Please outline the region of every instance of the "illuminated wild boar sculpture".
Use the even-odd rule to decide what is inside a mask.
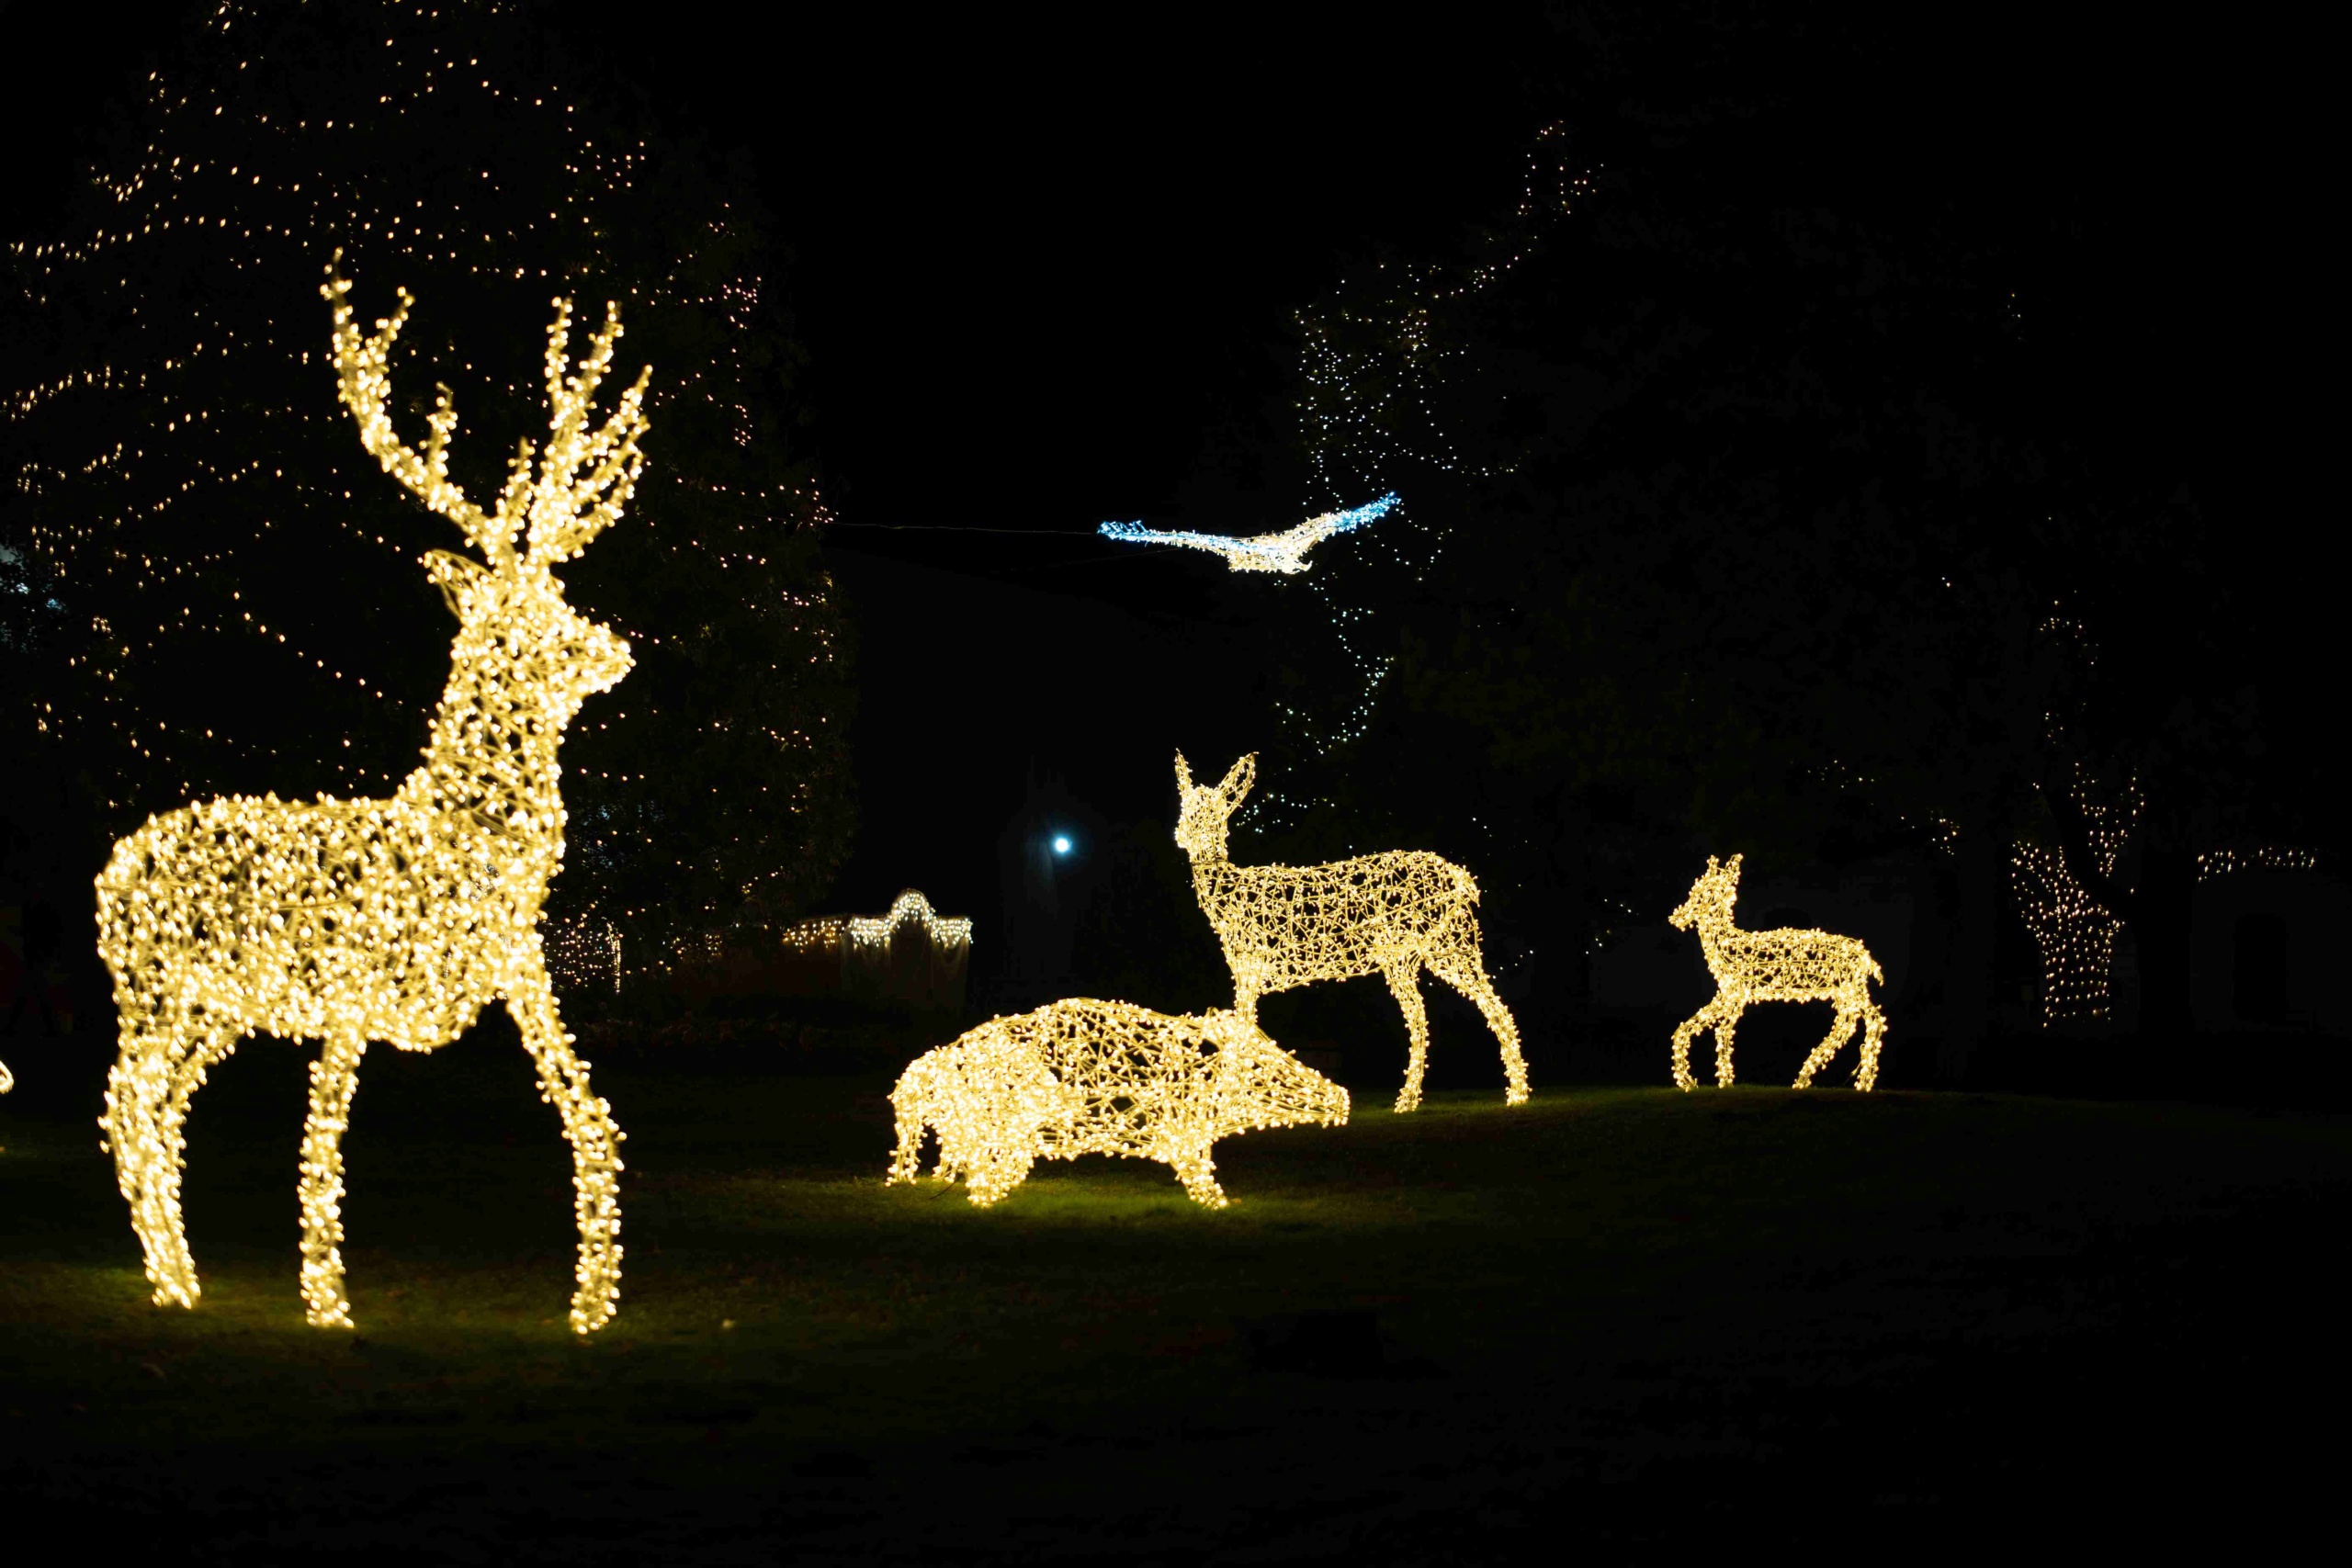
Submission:
[[[964,1179],[973,1205],[990,1205],[1020,1185],[1038,1157],[1067,1159],[1099,1153],[1169,1163],[1193,1199],[1214,1209],[1228,1202],[1215,1176],[1211,1147],[1218,1139],[1257,1128],[1305,1123],[1344,1124],[1350,1113],[1349,1093],[1284,1052],[1247,1020],[1229,1010],[1173,1017],[1119,1001],[1069,998],[1016,1016],[994,1019],[910,1063],[892,1092],[899,1142],[888,1181],[910,1182],[918,1175],[926,1127],[938,1134],[938,1179]]]

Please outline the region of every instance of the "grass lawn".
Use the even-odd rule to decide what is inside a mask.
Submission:
[[[1496,1091],[1443,1093],[1412,1118],[1385,1111],[1394,1083],[1360,1082],[1351,1126],[1253,1134],[1218,1147],[1229,1211],[1199,1210],[1158,1164],[1051,1163],[990,1212],[941,1185],[885,1189],[889,1075],[797,1077],[769,1055],[613,1056],[596,1079],[628,1134],[622,1314],[591,1343],[571,1335],[568,1156],[517,1049],[485,1032],[431,1058],[370,1052],[347,1145],[353,1334],[306,1328],[296,1291],[294,1171],[307,1050],[254,1041],[215,1074],[192,1119],[187,1207],[206,1296],[195,1313],[153,1308],[95,1125],[96,1062],[76,1061],[70,1089],[19,1045],[19,1094],[0,1102],[0,1518],[63,1520],[95,1548],[146,1542],[179,1560],[381,1562],[1479,1562],[1850,1539],[1858,1555],[2228,1531],[2243,1549],[2334,1472],[2338,1446],[2285,1419],[2301,1409],[2331,1425],[2344,1391],[2335,1274],[2352,1177],[2352,1122],[2339,1115],[1956,1094],[1603,1089],[1544,1085],[1516,1111]]]

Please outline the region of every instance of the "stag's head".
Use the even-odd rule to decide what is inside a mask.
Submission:
[[[1180,813],[1174,839],[1193,862],[1220,863],[1227,858],[1227,819],[1255,783],[1255,755],[1250,753],[1238,761],[1217,785],[1193,785],[1186,761],[1179,751],[1174,760],[1180,795]]]
[[[1689,897],[1668,917],[1676,929],[1690,930],[1694,923],[1703,925],[1730,920],[1736,896],[1742,856],[1736,853],[1726,862],[1719,863],[1714,856],[1709,857],[1707,868],[1693,884]]]
[[[622,329],[614,304],[576,366],[569,355],[571,302],[558,299],[544,366],[551,423],[544,452],[523,440],[494,509],[485,512],[447,478],[448,439],[457,423],[447,387],[440,387],[422,455],[397,437],[389,414],[389,355],[413,302],[402,289],[398,310],[363,335],[353,320],[346,282],[332,265],[323,292],[334,310],[333,347],[341,400],[351,409],[366,450],[427,506],[457,524],[482,558],[435,550],[425,557],[426,570],[461,624],[453,657],[453,692],[470,671],[473,701],[495,704],[490,723],[552,735],[568,724],[588,695],[614,686],[633,664],[626,639],[570,608],[552,567],[577,555],[626,509],[644,460],[638,443],[649,425],[642,408],[650,367],[620,396],[611,415],[592,428],[591,412]]]

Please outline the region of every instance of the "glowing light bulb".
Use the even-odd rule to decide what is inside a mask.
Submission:
[[[1072,848],[1071,839],[1064,835],[1057,835],[1052,840],[1052,850],[1058,855],[1067,855]]]

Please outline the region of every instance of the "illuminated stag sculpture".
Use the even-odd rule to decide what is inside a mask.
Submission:
[[[1381,973],[1403,1013],[1411,1043],[1407,1076],[1394,1109],[1410,1112],[1420,1104],[1429,1030],[1418,980],[1424,966],[1476,1004],[1499,1042],[1510,1105],[1524,1103],[1531,1092],[1515,1022],[1486,976],[1476,917],[1478,888],[1470,873],[1429,852],[1395,851],[1316,866],[1235,866],[1227,856],[1227,818],[1254,783],[1255,755],[1242,757],[1219,784],[1195,786],[1181,752],[1174,760],[1181,797],[1176,840],[1190,857],[1197,899],[1216,933],[1236,982],[1235,1011],[1253,1024],[1261,997],[1311,984]]]
[[[443,387],[422,457],[395,436],[387,410],[387,357],[412,301],[364,337],[351,320],[347,283],[330,271],[334,361],[365,448],[430,508],[459,525],[482,561],[434,550],[424,564],[460,623],[424,761],[389,799],[295,803],[270,796],[219,798],[156,817],[118,845],[96,884],[101,953],[114,974],[121,1041],[103,1121],[158,1303],[193,1306],[200,1293],[179,1206],[186,1115],[208,1071],[250,1032],[322,1039],[300,1152],[301,1290],[311,1324],[350,1326],[341,1257],[342,1138],[367,1043],[428,1051],[455,1040],[490,1002],[503,1000],[572,1145],[580,1247],[570,1323],[583,1335],[610,1319],[618,1292],[618,1131],[570,1045],[548,979],[538,928],[542,901],[564,851],[559,741],[587,696],[616,684],[632,666],[627,642],[570,609],[551,567],[577,555],[624,511],[642,465],[644,375],[594,429],[591,408],[621,328],[613,307],[575,369],[569,364],[570,303],[558,300],[544,365],[551,428],[536,472],[525,440],[493,513],[482,512],[447,478],[447,443],[457,418]]]
[[[1122,1002],[1071,998],[1018,1016],[994,1019],[910,1063],[891,1094],[899,1137],[888,1182],[912,1181],[918,1174],[926,1126],[937,1134],[939,1179],[965,1179],[973,1205],[990,1205],[1022,1183],[1038,1157],[1068,1159],[1096,1153],[1169,1163],[1193,1201],[1216,1209],[1228,1202],[1215,1176],[1211,1149],[1218,1139],[1253,1129],[1303,1123],[1344,1124],[1351,1108],[1347,1092],[1285,1053],[1248,1021],[1227,1010],[1173,1017]]]
[[[1702,1010],[1677,1028],[1672,1043],[1672,1073],[1677,1085],[1687,1091],[1695,1086],[1689,1066],[1689,1051],[1697,1035],[1712,1026],[1716,1035],[1716,1084],[1726,1088],[1734,1082],[1733,1046],[1736,1024],[1748,1004],[1764,1001],[1832,1002],[1837,1011],[1829,1032],[1804,1060],[1793,1087],[1805,1089],[1860,1023],[1862,1035],[1855,1088],[1865,1092],[1873,1088],[1886,1024],[1884,1015],[1870,998],[1869,985],[1885,978],[1862,942],[1815,930],[1738,931],[1733,920],[1742,856],[1719,863],[1713,856],[1685,901],[1668,918],[1678,930],[1697,927],[1707,963],[1719,988]]]

